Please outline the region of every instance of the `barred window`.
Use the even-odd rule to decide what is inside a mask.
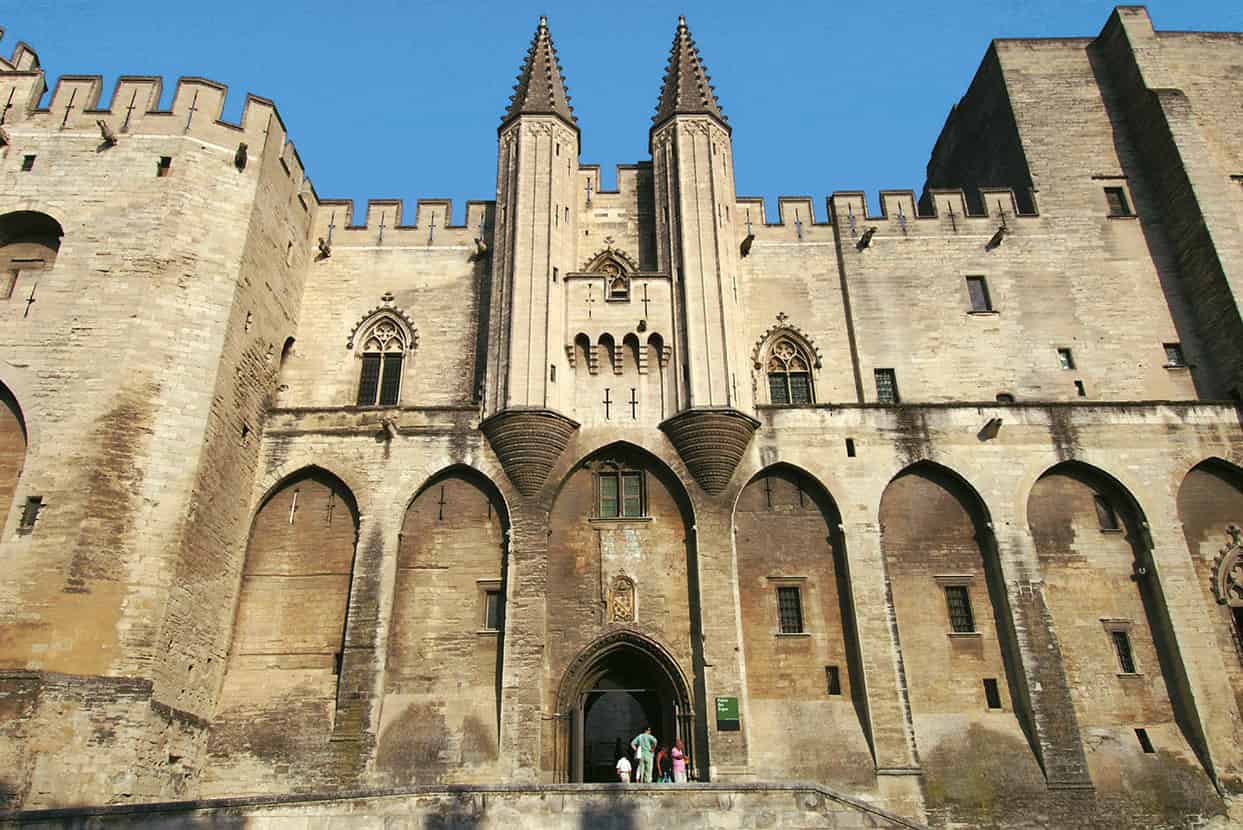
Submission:
[[[783,634],[795,634],[804,633],[800,591],[799,587],[793,586],[779,586],[777,591],[779,622],[779,631]]]
[[[974,620],[967,585],[951,585],[945,587],[951,630],[956,633],[970,633],[975,632]]]
[[[1130,642],[1128,632],[1124,630],[1114,630],[1110,632],[1117,658],[1120,672],[1126,674],[1136,674],[1136,667]]]
[[[357,401],[358,406],[394,406],[399,402],[405,341],[401,328],[392,320],[385,317],[376,322],[363,339],[362,363]]]
[[[775,342],[770,351],[767,370],[771,403],[781,405],[808,405],[814,403],[810,372],[811,363],[804,349],[789,338],[783,337]]]
[[[899,400],[895,371],[891,368],[879,368],[874,371],[878,403],[897,404]]]

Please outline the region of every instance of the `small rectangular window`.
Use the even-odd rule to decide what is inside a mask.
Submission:
[[[1069,348],[1057,348],[1057,354],[1060,368],[1067,370],[1071,370],[1075,369],[1076,365],[1074,361],[1072,350]]]
[[[379,404],[383,406],[393,406],[398,403],[400,386],[401,372],[403,358],[401,354],[384,354],[383,359],[383,374],[380,387]]]
[[[796,634],[803,633],[803,620],[801,606],[800,588],[796,586],[779,586],[777,590],[779,621],[779,631],[783,634]]]
[[[1002,709],[998,681],[996,678],[984,678],[983,683],[986,697],[987,707],[990,709]]]
[[[26,500],[20,520],[19,530],[26,531],[30,531],[34,526],[43,507],[43,500],[41,496],[31,496]]]
[[[1115,531],[1120,529],[1118,518],[1116,513],[1109,501],[1101,495],[1095,493],[1093,497],[1099,528],[1103,531]]]
[[[1145,729],[1143,728],[1136,728],[1135,733],[1143,752],[1147,754],[1151,754],[1155,753],[1155,749]]]
[[[1077,396],[1082,397],[1086,397],[1086,389],[1083,380],[1075,380],[1074,383],[1077,392]]]
[[[1123,630],[1114,630],[1110,632],[1117,658],[1120,672],[1124,674],[1136,674],[1136,668],[1128,633]]]
[[[599,487],[600,505],[599,516],[609,518],[618,516],[618,477],[614,475],[601,475],[599,479]]]
[[[622,474],[622,517],[638,517],[643,515],[642,504],[642,474],[638,472],[628,472]]]
[[[950,585],[945,587],[945,591],[950,622],[952,631],[956,633],[971,633],[975,632],[972,610],[967,585]]]
[[[845,445],[847,456],[852,458],[856,457],[856,450],[855,443],[853,438],[845,438]]]
[[[1131,216],[1132,212],[1123,187],[1107,187],[1105,190],[1110,216]]]
[[[841,689],[839,666],[834,665],[826,666],[826,672],[827,694],[831,696],[837,696],[842,694]]]
[[[171,173],[172,157],[166,156],[161,156],[157,165],[157,177],[168,177]]]
[[[484,595],[484,629],[491,631],[499,631],[501,626],[501,594],[499,590],[485,590]]]
[[[21,165],[21,171],[28,172],[32,170],[34,166],[36,158],[36,155],[25,155],[22,160]]]
[[[557,284],[559,277],[559,270],[556,266],[552,270],[552,281]]]
[[[362,358],[362,367],[357,402],[358,406],[371,406],[375,404],[380,381],[381,355],[377,354],[365,354]]]
[[[899,402],[895,371],[891,368],[880,368],[874,370],[874,374],[877,393],[877,398],[880,403],[895,404]]]
[[[1163,347],[1166,359],[1166,367],[1171,368],[1185,368],[1186,364],[1182,348],[1180,343],[1164,343]]]
[[[972,312],[989,312],[994,311],[985,276],[967,276],[966,280]]]
[[[550,364],[550,382],[556,382],[556,364]]]

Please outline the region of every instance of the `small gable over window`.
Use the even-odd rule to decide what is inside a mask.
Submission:
[[[403,371],[406,364],[406,353],[412,351],[417,344],[417,333],[410,319],[403,310],[393,305],[393,295],[386,292],[382,299],[382,304],[370,310],[351,332],[347,347],[355,350],[361,364],[356,402],[357,406],[395,406],[400,402]]]

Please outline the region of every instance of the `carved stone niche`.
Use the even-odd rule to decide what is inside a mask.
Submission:
[[[609,623],[634,623],[637,618],[637,595],[635,582],[629,577],[624,574],[620,574],[613,579],[611,586],[609,606]]]
[[[578,423],[552,410],[538,409],[503,411],[483,421],[480,427],[499,459],[507,475],[522,495],[529,498],[539,492],[556,462],[568,444],[573,433],[580,427]]]
[[[757,420],[739,411],[725,408],[713,409],[688,409],[664,421],[660,427],[668,436],[694,478],[709,495],[717,495],[725,489],[759,425]]]
[[[1232,607],[1243,607],[1243,530],[1236,526],[1232,525],[1227,528],[1227,545],[1221,549],[1214,562],[1212,573],[1212,589],[1218,603]]]

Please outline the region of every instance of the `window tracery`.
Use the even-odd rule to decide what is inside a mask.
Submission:
[[[788,336],[782,336],[776,340],[770,350],[766,368],[769,386],[770,402],[777,405],[808,405],[814,403],[814,398],[811,380],[811,363],[805,350]]]
[[[396,406],[399,400],[404,353],[407,347],[404,329],[392,318],[386,315],[377,319],[365,332],[362,338],[361,358],[362,362],[357,401],[358,406]]]

